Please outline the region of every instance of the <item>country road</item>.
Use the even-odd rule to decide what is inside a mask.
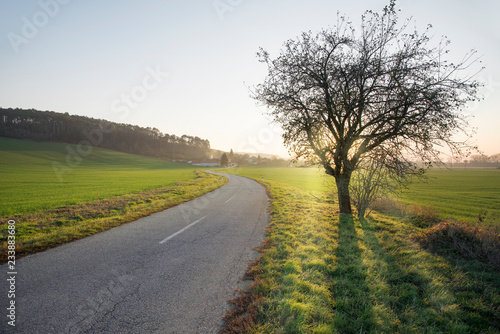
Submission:
[[[96,235],[18,260],[16,264],[15,299],[15,327],[8,325],[8,269],[6,265],[1,266],[0,294],[1,318],[0,333],[217,333],[222,323],[222,318],[229,307],[227,300],[233,298],[233,291],[242,285],[241,280],[250,260],[257,256],[252,248],[260,245],[268,222],[268,199],[264,188],[255,181],[239,176],[224,174],[230,180],[226,185],[195,200]]]

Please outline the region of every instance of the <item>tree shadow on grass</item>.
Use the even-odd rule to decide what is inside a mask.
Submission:
[[[374,231],[373,220],[369,223],[364,219],[359,219],[364,236],[364,241],[367,247],[372,253],[372,259],[375,270],[379,270],[384,272],[374,273],[374,276],[382,278],[380,284],[383,288],[375,292],[374,298],[378,301],[376,302],[384,305],[383,309],[389,310],[394,316],[384,315],[386,324],[392,331],[407,331],[411,328],[415,329],[418,328],[425,330],[429,324],[423,319],[431,320],[423,314],[431,314],[435,312],[430,311],[426,300],[428,292],[430,288],[430,279],[418,271],[413,268],[409,270],[410,264],[406,269],[401,266],[401,260],[406,261],[409,259],[398,259],[387,251],[399,252],[405,247],[399,244],[396,237],[391,238],[389,242],[383,246]],[[439,319],[433,319],[433,323],[436,325],[435,321],[439,322]],[[394,233],[394,231],[389,230],[389,233]]]
[[[352,217],[340,215],[339,219],[338,230],[338,245],[335,251],[336,262],[331,273],[332,283],[331,291],[333,295],[333,307],[335,312],[334,325],[334,331],[341,333],[362,333],[373,332],[375,329],[375,323],[370,295],[370,291],[367,282],[367,273],[361,257],[362,252],[358,244],[358,236],[356,232],[354,221]]]
[[[392,226],[388,225],[369,217],[369,222],[363,219],[360,220],[366,246],[370,249],[376,270],[383,270],[384,274],[379,273],[378,278],[387,289],[374,294],[377,303],[382,304],[392,313],[394,318],[390,321],[391,331],[396,332],[420,332],[487,333],[497,328],[491,311],[478,309],[484,307],[485,294],[467,294],[469,298],[480,298],[482,302],[474,301],[476,309],[469,309],[464,305],[465,297],[459,290],[465,285],[469,288],[482,286],[481,282],[471,281],[469,275],[455,276],[463,274],[458,267],[451,268],[434,258],[419,256],[419,251],[413,248],[405,241],[404,236],[396,236]],[[381,242],[377,234],[386,239]]]

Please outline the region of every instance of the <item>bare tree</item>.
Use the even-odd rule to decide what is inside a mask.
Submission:
[[[303,158],[322,165],[327,173],[335,178],[337,187],[340,213],[352,214],[349,188],[352,172],[358,168],[360,162],[375,149],[384,153],[383,166],[398,175],[423,173],[421,169],[411,162],[416,157],[427,164],[439,158],[437,145],[447,145],[459,156],[464,144],[452,139],[457,132],[467,133],[467,123],[462,109],[467,102],[476,100],[479,83],[473,79],[475,74],[463,75],[471,65],[476,63],[474,50],[456,64],[445,60],[449,41],[443,41],[432,47],[428,33],[430,26],[422,33],[409,29],[410,19],[399,25],[394,0],[380,14],[368,11],[363,15],[360,33],[342,16],[336,28],[322,31],[317,34],[310,32],[303,33],[297,40],[287,40],[279,56],[273,59],[263,48],[258,53],[259,60],[268,65],[268,75],[263,83],[255,87],[254,97],[268,107],[274,121],[282,125],[284,142],[295,158]]]
[[[368,165],[358,168],[353,172],[350,187],[350,194],[359,218],[364,218],[366,214],[370,212],[366,212],[369,207],[380,195],[384,187],[391,184],[387,180],[386,175],[382,166],[375,163],[374,165]]]
[[[357,168],[352,173],[350,185],[350,193],[352,201],[356,209],[359,218],[363,218],[370,213],[369,208],[376,200],[389,197],[395,194],[400,190],[406,187],[410,180],[412,174],[406,173],[399,173],[387,168],[384,160],[389,157],[384,151],[378,153],[376,149],[373,153],[366,157],[359,163]]]

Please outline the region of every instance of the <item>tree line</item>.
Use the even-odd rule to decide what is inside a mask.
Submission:
[[[246,153],[234,153],[232,148],[229,153],[223,153],[220,158],[220,166],[239,165],[237,166],[246,165],[255,165],[267,167],[286,167],[290,165],[290,161],[277,156],[263,157],[258,153],[257,156]]]
[[[500,153],[499,153],[489,156],[483,154],[473,155],[467,159],[462,159],[458,158],[458,161],[453,161],[451,165],[458,167],[496,167],[500,168]],[[451,163],[449,161],[448,165]]]
[[[59,142],[73,144],[86,144],[127,153],[170,159],[183,160],[208,158],[213,154],[208,140],[193,136],[184,135],[180,136],[165,134],[155,128],[116,123],[105,120],[50,111],[41,111],[33,109],[7,108],[0,108],[0,136],[38,141]]]

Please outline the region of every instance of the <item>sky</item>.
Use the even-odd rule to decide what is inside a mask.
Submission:
[[[103,1],[59,0],[19,1],[0,0],[0,107],[25,108],[63,112],[147,127],[155,127],[167,134],[198,136],[209,140],[212,148],[227,151],[276,154],[287,158],[287,150],[282,144],[279,126],[271,123],[266,108],[251,98],[251,88],[264,81],[267,65],[258,62],[256,54],[260,46],[276,57],[285,40],[298,37],[303,31],[316,31],[336,25],[338,11],[347,16],[356,24],[365,10],[380,11],[389,1],[370,0],[335,1],[329,0],[140,0],[109,0]],[[485,84],[481,91],[484,100],[469,105],[466,113],[471,115],[470,124],[475,130],[474,143],[487,155],[500,153],[500,22],[500,2],[496,0],[401,0],[396,2],[402,18],[410,17],[420,32],[432,23],[431,34],[436,42],[446,35],[452,42],[450,55],[459,60],[471,49],[476,49],[485,68],[477,78]]]

